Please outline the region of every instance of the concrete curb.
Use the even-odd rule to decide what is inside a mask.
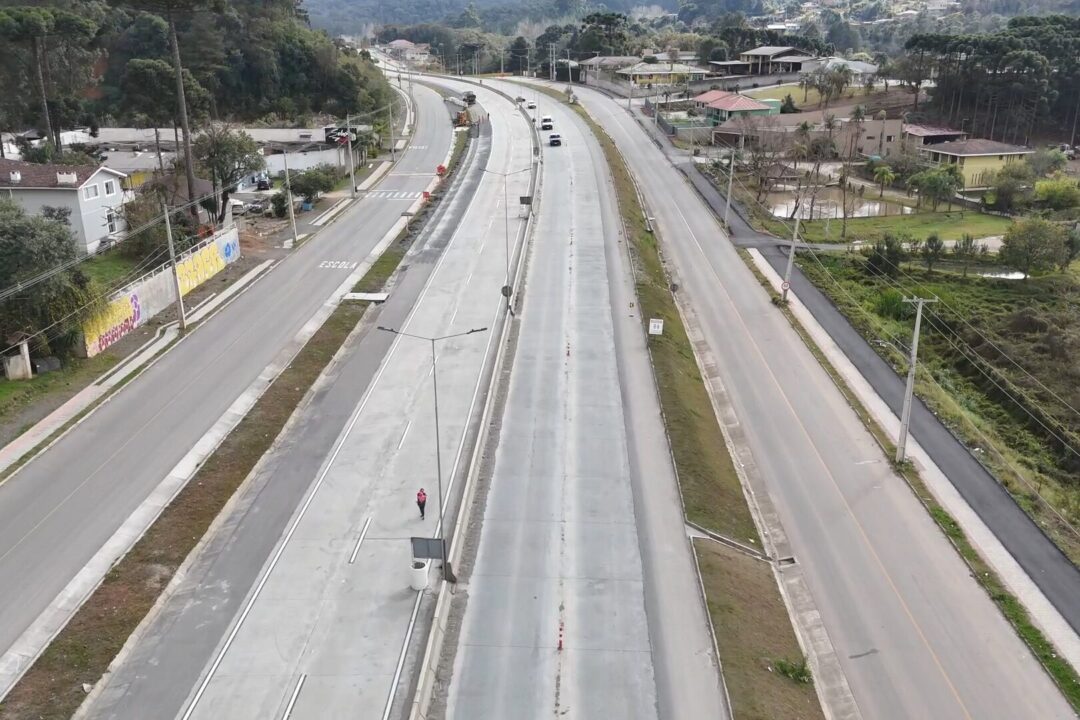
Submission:
[[[788,556],[788,541],[777,514],[772,507],[747,443],[742,439],[737,418],[719,377],[715,360],[699,328],[694,309],[676,292],[673,299],[694,353],[695,360],[702,377],[728,451],[731,457],[752,517],[764,546],[763,550],[758,550],[706,530],[687,520],[687,524],[732,548],[770,561],[777,576],[777,584],[801,649],[807,654],[816,680],[815,689],[828,720],[859,720],[861,716],[834,649],[798,565],[788,565],[783,569],[792,576],[786,579],[795,585],[793,593],[781,580],[779,559]],[[677,285],[678,273],[664,259],[663,249],[658,246],[659,255],[670,280]],[[721,677],[726,697],[728,692],[721,666]],[[633,173],[627,164],[627,170],[637,186]],[[831,678],[827,686],[822,679],[826,677]],[[701,600],[706,603],[703,585]],[[712,632],[711,616],[706,612]],[[760,487],[755,490],[755,477]]]
[[[472,450],[457,519],[450,542],[447,561],[452,566],[460,560],[463,547],[462,537],[470,522],[482,454],[488,440],[492,413],[498,393],[492,392],[503,373],[509,334],[512,327],[511,314],[503,311],[503,322],[480,423],[480,431]],[[440,587],[432,622],[421,663],[417,686],[409,714],[410,720],[426,720],[433,695],[453,598],[450,584],[443,581]],[[530,181],[534,204],[524,226],[517,256],[513,288],[520,288],[528,246],[534,229],[533,220],[538,203],[540,187],[539,164],[533,163]],[[498,93],[513,103],[513,98],[487,85],[488,90]],[[534,147],[539,147],[534,127]],[[521,295],[514,295],[515,302]]]
[[[938,502],[955,519],[970,542],[1027,610],[1032,621],[1045,635],[1047,639],[1074,668],[1080,667],[1080,638],[1029,576],[965,500],[914,437],[909,437],[908,454],[927,488]],[[890,436],[894,436],[899,426],[899,420],[815,319],[810,311],[789,290],[789,303],[793,315],[840,375],[849,389],[865,407],[875,423]],[[780,278],[759,251],[750,248],[749,252],[755,265],[778,291]]]

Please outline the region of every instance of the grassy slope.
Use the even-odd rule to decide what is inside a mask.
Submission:
[[[915,266],[904,266],[909,278],[900,278],[906,290],[925,296],[937,296],[958,314],[940,306],[932,310],[944,319],[926,318],[920,344],[921,371],[917,391],[968,445],[985,450],[980,456],[1020,503],[1076,563],[1080,561],[1080,537],[1049,508],[1053,507],[1074,526],[1080,525],[1080,484],[1077,480],[1075,458],[1050,446],[1046,431],[974,369],[957,349],[967,347],[941,329],[949,327],[980,352],[1001,375],[994,379],[1031,406],[1049,414],[1039,419],[1080,448],[1080,423],[1075,414],[1009,361],[1000,358],[972,327],[991,341],[1071,406],[1080,407],[1080,321],[1074,310],[1080,300],[1080,284],[1075,275],[1053,276],[1022,281],[995,280],[940,271],[929,275]],[[799,262],[807,276],[826,292],[855,325],[871,339],[908,343],[914,320],[883,315],[882,296],[888,289],[883,281],[868,278],[862,268],[862,257],[819,257],[819,262],[803,257]],[[904,361],[893,351],[885,355],[899,369]]]
[[[886,233],[899,234],[905,233],[916,239],[922,239],[935,232],[944,240],[956,240],[967,232],[978,238],[1004,234],[1012,223],[1009,219],[970,211],[962,212],[931,212],[881,217],[851,218],[847,221],[847,238],[841,238],[842,219],[831,219],[828,224],[829,235],[825,235],[827,223],[823,220],[806,221],[800,222],[800,235],[806,242],[851,242],[857,240],[869,242],[882,238]],[[787,237],[790,232],[785,226],[791,222],[763,215],[760,219],[762,224],[767,231],[780,237]]]

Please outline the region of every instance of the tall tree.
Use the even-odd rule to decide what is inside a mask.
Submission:
[[[197,138],[194,144],[194,155],[199,165],[210,177],[215,190],[215,199],[214,204],[218,224],[225,220],[229,197],[241,179],[265,167],[265,162],[259,151],[257,143],[247,134],[241,131],[235,131],[223,124],[211,124]]]
[[[0,37],[9,42],[25,45],[29,50],[30,71],[40,104],[42,127],[48,142],[59,143],[58,127],[54,133],[48,84],[46,79],[48,63],[48,40],[55,37],[63,41],[88,41],[95,31],[94,23],[81,15],[61,10],[39,7],[0,8]]]
[[[155,147],[160,169],[164,173],[159,134],[160,127],[169,123],[177,126],[179,119],[176,92],[170,87],[174,70],[167,61],[156,59],[133,59],[128,62],[122,86],[126,99],[126,105],[132,116],[141,116],[154,129]],[[209,96],[186,68],[182,71],[185,97],[194,117],[204,117],[209,107]]]
[[[1065,238],[1066,234],[1061,226],[1041,218],[1026,218],[1014,223],[1005,234],[998,254],[1001,262],[1021,272],[1026,280],[1032,271],[1048,270],[1058,265],[1067,253]]]
[[[177,31],[177,17],[188,16],[196,12],[209,10],[220,11],[223,7],[223,0],[114,0],[135,9],[162,15],[168,24],[169,41],[172,58],[177,106],[177,112],[183,134],[183,153],[189,200],[194,200],[195,177],[189,116],[185,91],[183,69]],[[192,217],[197,217],[198,209],[193,203],[190,209]]]
[[[74,329],[80,320],[92,314],[100,304],[87,276],[76,267],[29,286],[17,294],[0,301],[0,337],[5,339],[16,333],[38,334],[35,343],[39,351],[64,352],[70,347]],[[59,216],[31,215],[12,200],[0,198],[0,256],[5,260],[0,265],[0,287],[9,288],[46,270],[76,259],[76,248],[69,226]]]
[[[896,180],[896,175],[890,166],[886,165],[877,165],[874,170],[874,179],[880,185],[879,198],[882,198],[885,186],[890,184]]]

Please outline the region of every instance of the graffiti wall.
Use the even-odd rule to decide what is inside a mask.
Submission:
[[[86,355],[91,357],[101,352],[175,302],[176,295],[170,267],[167,263],[133,284],[115,293],[103,311],[83,325]],[[233,228],[218,233],[179,257],[176,264],[182,295],[187,294],[240,257],[237,229]]]
[[[137,291],[131,291],[110,302],[102,312],[84,325],[84,332],[87,356],[91,357],[103,351],[137,327],[142,324],[143,316]]]

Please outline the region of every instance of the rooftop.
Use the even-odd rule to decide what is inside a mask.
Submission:
[[[664,74],[677,74],[704,73],[704,70],[681,63],[653,63],[639,62],[632,66],[620,69],[615,72],[630,75],[653,74],[659,75]]]
[[[693,98],[693,102],[708,104],[729,95],[734,94],[727,91],[721,90],[710,90]]]
[[[579,65],[590,67],[623,67],[639,63],[642,60],[636,56],[597,56],[580,62]]]
[[[913,124],[905,124],[904,131],[908,134],[920,137],[930,137],[965,134],[963,131],[945,127]]]
[[[718,99],[708,104],[708,107],[729,112],[738,111],[767,110],[772,109],[769,105],[744,95],[730,94],[729,95]]]
[[[120,177],[125,177],[124,173],[102,166],[83,165],[72,166],[32,163],[5,159],[0,159],[0,188],[47,188],[72,189],[80,187],[99,171],[105,171]],[[72,176],[74,181],[60,182]],[[18,176],[18,182],[13,178]]]
[[[1008,144],[986,139],[972,139],[968,140],[948,142],[930,146],[928,147],[934,152],[959,156],[997,155],[1014,154],[1030,154],[1033,150],[1020,146]]]
[[[762,46],[748,51],[740,53],[740,55],[765,56],[769,57],[788,51],[796,50],[796,48],[789,46]]]

